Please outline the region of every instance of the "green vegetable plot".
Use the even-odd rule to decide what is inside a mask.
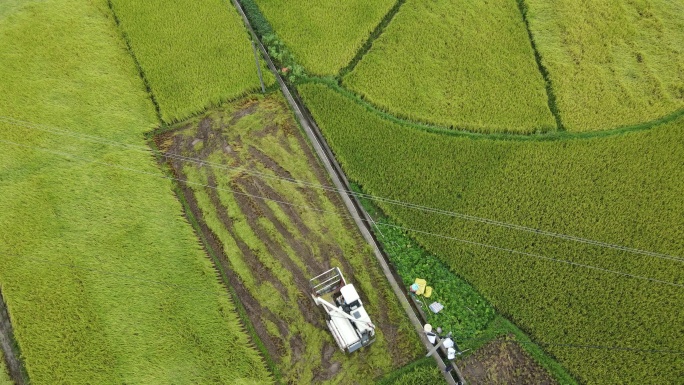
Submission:
[[[583,382],[603,384],[626,383],[669,383],[683,376],[684,364],[680,356],[667,351],[681,351],[684,334],[679,326],[684,316],[684,167],[684,118],[649,130],[589,139],[555,140],[492,140],[434,134],[387,121],[368,111],[353,100],[323,85],[305,84],[299,90],[349,176],[369,193],[478,217],[650,251],[658,254],[637,254],[469,220],[382,203],[381,208],[403,226],[420,231],[413,234],[429,251],[439,256],[536,341],[551,344],[544,347]],[[567,347],[561,344],[608,347],[591,349]],[[452,238],[437,237],[427,232]]]
[[[151,130],[157,119],[152,105],[105,2],[73,0],[27,1],[0,20],[0,183],[0,282],[27,372],[32,384],[191,384],[228,383],[253,384],[273,381],[235,314],[235,308],[182,213],[179,204],[150,154],[124,146],[144,146],[143,133]],[[97,140],[86,140],[82,135],[93,135],[125,145],[110,145]],[[9,118],[35,123],[20,123]],[[69,130],[59,135],[55,130]]]
[[[111,0],[116,14],[133,51],[142,68],[161,111],[162,119],[167,123],[177,121],[224,101],[236,98],[260,87],[249,36],[239,15],[230,2],[221,0],[204,0],[199,2],[191,0],[161,1]],[[269,71],[263,69],[266,79],[270,83],[274,80]]]
[[[641,123],[659,118],[684,107],[684,11],[684,4],[680,1],[657,0],[608,2],[600,0],[578,2],[570,0],[522,0],[527,4],[529,24],[544,64],[548,70],[565,128],[574,131],[600,130]]]
[[[408,0],[357,66],[354,71],[345,77],[343,83],[372,103],[399,117],[460,129],[482,132],[536,132],[556,129],[556,124],[550,112],[544,81],[539,71],[521,14],[514,0],[492,3],[477,1],[456,2],[445,0],[430,1]]]

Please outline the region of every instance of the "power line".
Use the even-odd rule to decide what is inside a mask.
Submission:
[[[513,341],[517,343],[544,346],[557,346],[578,349],[612,350],[636,352],[639,353],[664,354],[684,354],[684,351],[680,350],[660,349],[648,349],[628,347],[618,346],[598,345],[580,344],[558,343],[536,342],[531,340],[525,341],[514,339]],[[483,337],[478,338],[467,338],[458,340],[459,343],[474,341],[489,341],[495,338]]]
[[[292,178],[273,175],[242,167],[234,167],[166,152],[160,154],[167,158],[194,163],[203,166],[233,171],[238,171],[264,178],[281,180],[290,183],[298,184],[313,188],[353,195],[357,197],[402,207],[461,219],[550,237],[637,254],[684,263],[684,258],[677,256],[629,247],[560,233],[538,229],[511,223],[436,208],[352,191]],[[99,143],[134,149],[139,151],[152,152],[148,147],[133,145],[112,141],[108,139],[47,126],[19,120],[8,117],[0,116],[0,121],[17,126],[28,127],[81,139],[93,141]]]
[[[615,270],[606,269],[590,265],[548,257],[538,254],[530,253],[502,247],[487,244],[439,234],[413,229],[406,229],[415,233],[423,234],[464,243],[511,253],[528,256],[551,261],[582,267],[615,274],[654,282],[679,287],[684,287],[684,284],[679,284],[652,278],[635,275]],[[404,229],[403,227],[385,223],[378,223],[379,225],[401,229]]]
[[[50,153],[74,159],[78,159],[95,164],[121,169],[128,171],[161,178],[218,190],[224,191],[257,199],[266,200],[294,207],[352,218],[351,215],[334,211],[326,210],[304,205],[299,205],[284,201],[243,192],[190,181],[184,179],[166,176],[161,174],[144,171],[106,162],[102,162],[38,146],[25,145],[10,141],[0,140],[0,143],[4,143],[27,148],[38,149]],[[428,235],[464,243],[536,258],[587,268],[633,278],[644,280],[676,287],[684,287],[684,285],[643,276],[621,272],[621,271],[606,269],[590,265],[554,258],[548,257],[538,254],[529,253],[487,244],[420,230],[379,222],[381,223],[373,222],[376,226],[381,225],[421,234]],[[371,222],[361,218],[362,221],[371,224]]]
[[[157,286],[164,286],[169,288],[209,294],[213,296],[223,296],[224,293],[211,290],[199,289],[195,287],[177,284],[172,282],[161,280],[153,280],[133,275],[119,273],[110,270],[98,269],[73,263],[58,262],[43,258],[7,253],[1,253],[5,256],[38,263],[64,267],[76,270],[86,271],[92,273],[130,280]],[[588,345],[557,343],[552,343],[514,340],[521,344],[531,344],[545,346],[558,346],[581,349],[614,350],[639,352],[643,353],[662,354],[684,354],[684,351],[671,350],[643,349],[627,347],[596,345]],[[494,338],[468,338],[464,339],[458,339],[460,343],[469,341],[490,340]]]

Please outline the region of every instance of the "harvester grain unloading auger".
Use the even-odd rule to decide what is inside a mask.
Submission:
[[[371,321],[353,284],[347,284],[339,268],[335,267],[315,277],[310,280],[311,294],[314,302],[325,310],[327,316],[326,323],[341,350],[351,353],[375,341],[375,327]]]

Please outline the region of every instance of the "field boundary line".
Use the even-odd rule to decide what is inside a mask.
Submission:
[[[386,13],[377,25],[349,63],[338,72],[337,78],[341,80],[345,76],[353,71],[354,69],[363,58],[371,49],[375,40],[382,36],[386,28],[392,21],[402,6],[408,0],[397,0],[390,10]]]
[[[155,109],[157,118],[160,124],[165,124],[162,118],[161,109],[159,105],[150,83],[148,80],[144,70],[136,56],[127,33],[121,25],[120,20],[117,15],[112,0],[107,0],[107,5],[110,10],[119,33],[123,40],[128,52],[132,58],[138,71],[139,76],[142,80],[147,93]]]
[[[556,97],[548,70],[542,61],[542,57],[538,49],[532,32],[530,28],[527,13],[528,7],[524,0],[516,0],[532,49],[534,53],[536,63],[539,71],[545,82],[545,90],[546,88],[548,106],[556,122],[557,130],[566,131],[566,130],[562,122],[561,115],[556,102]]]
[[[337,188],[341,190],[350,190],[348,182],[339,165],[331,155],[332,153],[325,143],[323,138],[321,142],[314,131],[319,129],[307,119],[299,102],[295,99],[288,86],[280,76],[265,47],[252,28],[247,16],[237,0],[232,0],[242,17],[246,27],[256,38],[256,42],[270,69],[273,73],[287,101],[308,138],[316,153],[331,179]],[[423,323],[419,320],[398,283],[395,277],[396,273],[392,271],[387,261],[387,256],[382,252],[369,227],[368,222],[363,220],[361,216],[368,215],[361,207],[357,199],[352,195],[339,193],[347,209],[352,216],[363,237],[372,248],[386,278],[408,317],[425,348],[429,350],[433,347],[423,331]],[[436,352],[434,358],[447,383],[451,385],[457,385],[456,381],[450,373],[443,370],[447,367]],[[453,366],[458,378],[458,383],[464,384],[465,380],[455,364]]]
[[[532,133],[528,134],[512,133],[486,133],[471,131],[461,128],[450,128],[423,122],[412,121],[388,112],[363,99],[357,94],[338,84],[335,79],[318,77],[299,82],[298,85],[304,85],[310,83],[324,85],[361,106],[369,112],[379,116],[383,119],[406,127],[438,135],[467,138],[475,140],[527,141],[540,141],[581,140],[607,137],[644,131],[676,120],[684,115],[684,108],[675,111],[656,119],[641,123],[602,130],[577,132],[567,131],[556,131],[544,133]]]
[[[9,314],[9,310],[3,296],[1,288],[0,291],[0,353],[3,357],[10,377],[16,385],[24,385],[30,383],[28,375],[22,357],[20,348],[15,338]]]

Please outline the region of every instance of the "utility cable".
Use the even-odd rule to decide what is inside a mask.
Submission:
[[[212,189],[229,192],[257,199],[272,201],[277,203],[308,210],[337,215],[354,219],[351,215],[304,205],[299,205],[284,201],[243,192],[190,181],[183,179],[140,170],[106,162],[102,162],[83,157],[38,146],[25,145],[10,141],[0,140],[0,143],[4,143],[27,148],[37,149],[54,154],[69,158],[81,160],[91,163],[156,177]],[[592,269],[619,275],[677,287],[684,287],[684,284],[680,284],[648,277],[626,273],[615,270],[606,269],[586,264],[548,257],[538,254],[529,253],[487,244],[420,230],[379,222],[373,222],[377,225],[391,227],[415,233],[433,236],[441,238],[478,246],[551,261]],[[360,218],[364,222],[371,224],[370,221]]]
[[[98,269],[73,263],[59,262],[53,261],[48,259],[10,253],[0,253],[5,256],[32,262],[64,267],[76,270],[86,271],[91,273],[110,276],[122,279],[130,280],[157,286],[164,286],[169,288],[209,294],[213,296],[224,296],[224,292],[218,292],[211,290],[200,289],[191,286],[181,285],[167,281],[161,280],[152,280],[137,276],[115,272],[110,270]],[[684,351],[670,350],[644,349],[627,347],[592,345],[587,345],[556,343],[551,343],[515,340],[515,342],[523,344],[531,344],[545,346],[558,346],[581,349],[613,350],[630,351],[657,354],[684,354]],[[470,341],[489,340],[493,338],[468,338],[464,339],[458,339],[459,343]],[[341,316],[331,315],[335,317],[346,318]],[[451,338],[457,339],[453,335]]]
[[[167,152],[163,152],[160,154],[164,157],[229,171],[238,171],[264,178],[280,180],[309,187],[351,195],[362,198],[406,208],[427,212],[495,226],[547,236],[565,240],[637,254],[684,263],[684,258],[677,256],[640,249],[559,233],[471,215],[436,208],[352,191],[306,181],[264,173],[244,167],[234,167],[193,158]],[[153,152],[148,147],[135,145],[112,141],[104,138],[94,136],[18,120],[8,117],[0,116],[0,122],[6,123],[18,126],[33,128],[57,134],[66,135],[99,143],[134,149],[145,152]]]

